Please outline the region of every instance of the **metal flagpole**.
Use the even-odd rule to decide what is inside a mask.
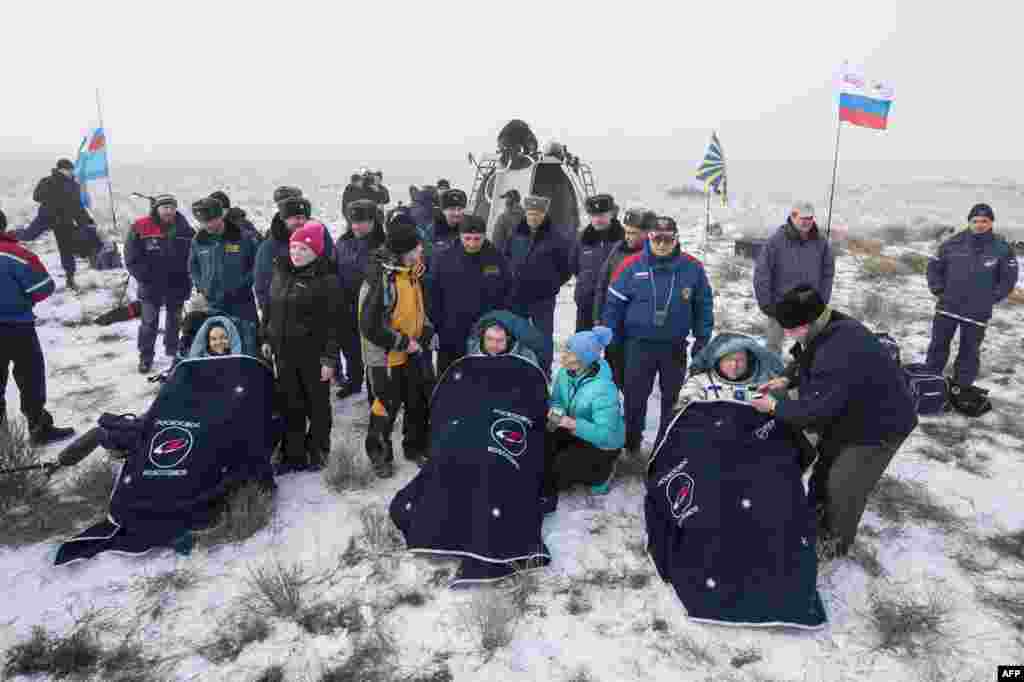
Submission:
[[[829,201],[826,236],[826,243],[829,242],[832,217],[833,201],[835,193],[837,173],[840,133],[842,126],[842,120],[837,121],[837,130],[834,157],[833,173]]]
[[[108,194],[111,208],[111,212],[115,230],[119,235],[119,230],[117,220],[116,208],[113,195],[110,162],[109,145],[106,144],[106,131],[103,119],[100,95],[100,91],[98,87],[96,90],[96,99],[99,124],[100,129],[103,130],[104,138],[104,153],[107,158],[107,176]]]

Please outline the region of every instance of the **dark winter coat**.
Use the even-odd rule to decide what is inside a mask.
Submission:
[[[211,308],[228,313],[248,318],[252,315],[241,315],[241,310],[254,301],[252,292],[257,247],[253,241],[242,236],[239,227],[225,220],[226,228],[220,237],[213,236],[205,229],[199,231],[192,241],[189,262],[189,274],[196,289],[205,295]]]
[[[936,310],[980,322],[987,322],[991,317],[994,304],[1004,300],[1018,283],[1018,262],[1013,250],[1005,240],[989,231],[979,235],[974,234],[968,229],[946,240],[940,247],[937,256],[929,260],[927,271],[927,282],[932,294],[939,297]]]
[[[624,229],[618,219],[614,219],[605,230],[599,230],[589,224],[580,235],[572,256],[571,267],[576,280],[574,298],[577,306],[592,306],[601,275],[601,269],[616,244],[624,239]]]
[[[434,193],[428,190],[418,190],[412,198],[412,204],[410,210],[410,214],[418,226],[424,226],[433,222],[437,216],[441,215],[434,203]]]
[[[392,352],[406,352],[412,339],[392,328],[393,315],[398,304],[399,291],[396,281],[398,274],[408,272],[408,268],[402,266],[398,257],[384,246],[371,253],[365,283],[360,290],[358,309],[359,330],[362,341],[364,364],[368,367],[386,367],[388,360],[388,354]],[[424,319],[423,331],[417,341],[421,347],[427,349],[435,332],[432,324],[424,308],[422,312]]]
[[[503,253],[512,271],[515,283],[510,303],[516,306],[525,306],[555,297],[560,289],[570,278],[572,274],[570,259],[573,245],[569,238],[551,223],[549,216],[533,233],[525,220],[519,224],[506,243]]]
[[[40,203],[53,218],[54,226],[75,226],[95,223],[91,217],[81,204],[81,189],[79,183],[73,177],[69,178],[55,168],[50,175],[40,180],[34,191],[33,200]]]
[[[525,212],[522,207],[518,205],[506,210],[497,218],[491,239],[495,246],[500,252],[504,252],[504,247],[509,237],[518,226],[525,219]]]
[[[343,320],[341,312],[342,295],[332,261],[322,257],[302,268],[296,268],[288,257],[275,262],[270,292],[270,302],[262,320],[263,336],[272,347],[276,355],[308,360],[312,358],[319,358],[321,366],[336,367],[340,344],[340,325]]]
[[[174,225],[165,225],[159,221],[159,216],[154,212],[137,220],[130,229],[124,247],[126,268],[138,283],[138,295],[141,300],[180,302],[188,298],[192,289],[192,281],[189,275],[189,263],[192,241],[197,234],[181,212],[176,212]]]
[[[797,359],[787,372],[794,380],[790,387],[799,387],[799,400],[779,400],[775,415],[788,424],[799,428],[818,427],[822,434],[822,444],[819,449],[837,447],[849,444],[879,444],[883,441],[905,438],[918,424],[915,408],[900,367],[871,331],[858,321],[834,310],[828,322],[805,346],[798,344],[794,355]]]
[[[596,280],[593,307],[593,318],[596,325],[602,322],[608,291],[612,276],[623,260],[630,255],[642,251],[643,245],[633,249],[623,240],[613,246],[607,258],[603,264]]]
[[[511,274],[504,257],[486,240],[480,252],[472,254],[467,253],[460,243],[446,251],[436,259],[428,290],[428,316],[435,321],[441,350],[447,352],[459,352],[463,350],[477,320],[488,312],[504,309],[512,284]]]
[[[803,283],[807,283],[814,287],[826,303],[830,301],[834,278],[834,255],[827,241],[821,237],[817,225],[812,228],[808,239],[802,239],[796,227],[788,222],[777,230],[764,246],[755,265],[754,286],[758,306],[767,314],[771,313],[771,307],[779,301],[785,293]]]
[[[648,241],[641,252],[630,255],[622,261],[612,277],[602,321],[614,332],[616,342],[632,339],[663,342],[683,342],[692,333],[697,342],[696,346],[704,346],[710,339],[714,325],[713,308],[713,295],[702,262],[677,248],[666,260],[655,257]],[[655,310],[668,310],[667,319],[661,327],[654,324]]]
[[[423,245],[423,258],[427,268],[428,275],[433,271],[435,260],[459,242],[460,229],[456,226],[450,226],[442,213],[438,218],[430,223],[417,228]],[[472,220],[472,216],[466,215],[463,220]]]
[[[367,236],[363,238],[357,237],[350,229],[337,240],[336,248],[337,270],[340,285],[344,294],[346,305],[354,306],[358,298],[359,289],[365,281],[365,277],[371,253],[379,248],[384,244],[386,236],[383,224],[378,220]]]
[[[250,238],[258,243],[263,240],[263,236],[248,218],[246,212],[242,209],[238,207],[232,207],[227,210],[226,216],[227,220],[231,221],[239,227],[243,236]]]
[[[269,295],[275,260],[279,258],[287,259],[289,255],[289,244],[290,232],[284,219],[280,217],[279,213],[275,213],[266,239],[258,245],[254,275],[254,290],[260,309],[264,310],[269,301]],[[335,245],[328,232],[325,236],[324,245],[324,256],[330,260],[335,258]]]
[[[54,291],[55,285],[44,265],[36,255],[19,244],[17,238],[10,232],[0,231],[0,324],[21,323],[31,325],[34,321],[33,306],[50,296]]]

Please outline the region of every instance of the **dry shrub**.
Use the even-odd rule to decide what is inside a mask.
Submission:
[[[941,651],[948,642],[948,629],[951,623],[951,606],[938,589],[934,589],[922,597],[914,596],[901,586],[889,585],[884,591],[873,587],[869,596],[869,609],[866,615],[875,628],[878,637],[876,649],[897,652],[911,658],[916,658],[924,654],[933,654]]]
[[[520,614],[515,604],[501,592],[485,589],[475,593],[462,608],[460,614],[462,628],[475,639],[485,654],[489,656],[499,649],[508,645],[513,639],[515,626]]]
[[[864,260],[861,267],[861,275],[863,279],[874,280],[905,276],[913,273],[912,269],[898,259],[886,256],[877,255]]]
[[[928,266],[929,259],[926,255],[910,252],[901,255],[898,260],[907,267],[914,273],[919,274],[926,274]]]
[[[880,256],[885,243],[880,240],[867,238],[851,237],[847,241],[847,248],[850,253],[855,255],[870,256]]]
[[[195,534],[201,544],[208,547],[223,544],[244,542],[268,525],[275,509],[273,493],[261,484],[252,482],[236,490],[225,502],[218,523],[210,530]]]
[[[325,482],[330,489],[341,492],[368,488],[376,479],[368,461],[357,444],[357,440],[354,435],[351,439],[347,438],[331,452],[323,475]]]

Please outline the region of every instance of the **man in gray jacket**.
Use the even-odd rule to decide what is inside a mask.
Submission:
[[[815,289],[826,304],[830,302],[834,277],[834,255],[828,243],[822,236],[815,221],[813,205],[806,202],[795,204],[789,218],[766,243],[759,256],[754,269],[754,289],[759,308],[768,318],[766,326],[766,346],[775,353],[782,353],[783,330],[774,316],[774,308],[786,292],[803,283],[808,283]]]

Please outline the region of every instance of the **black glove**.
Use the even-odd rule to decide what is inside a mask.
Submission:
[[[759,307],[762,313],[766,316],[775,319],[775,305],[764,305]]]

